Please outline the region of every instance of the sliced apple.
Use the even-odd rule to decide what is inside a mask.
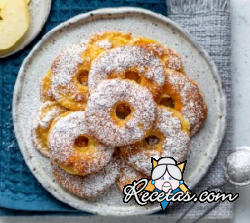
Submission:
[[[26,3],[29,4],[31,0],[26,0]]]
[[[29,10],[27,5],[26,0],[0,0],[0,50],[5,50],[10,48],[20,39],[21,39],[28,29],[29,27]]]

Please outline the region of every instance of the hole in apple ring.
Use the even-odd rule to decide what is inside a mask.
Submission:
[[[124,120],[131,114],[131,110],[129,105],[125,103],[120,103],[122,104],[118,104],[116,107],[116,110],[115,110],[117,118],[122,119],[120,120]]]

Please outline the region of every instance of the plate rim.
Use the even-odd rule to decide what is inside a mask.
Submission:
[[[189,33],[172,20],[160,14],[145,9],[134,7],[118,7],[114,8],[104,8],[95,10],[75,16],[57,26],[43,36],[41,40],[37,43],[24,60],[18,74],[14,89],[12,111],[14,126],[14,132],[21,152],[27,165],[39,183],[41,183],[45,190],[47,191],[60,201],[80,210],[89,212],[94,214],[120,216],[135,215],[150,214],[161,210],[160,206],[149,209],[136,211],[131,213],[131,211],[125,212],[121,212],[117,211],[113,212],[109,212],[103,211],[100,207],[96,206],[96,210],[89,209],[84,207],[80,207],[76,204],[70,202],[67,198],[56,191],[52,190],[49,191],[46,184],[36,171],[33,171],[32,162],[29,161],[25,143],[22,139],[22,135],[18,130],[18,107],[19,93],[22,89],[22,81],[25,76],[25,68],[29,65],[29,61],[37,52],[43,43],[49,39],[55,33],[61,29],[71,25],[95,16],[109,16],[129,14],[136,14],[148,16],[158,20],[173,27],[195,48],[199,51],[201,57],[205,60],[211,71],[212,76],[217,84],[217,87],[220,101],[219,106],[222,116],[219,120],[219,125],[218,134],[216,137],[217,146],[212,148],[210,155],[211,161],[204,164],[202,171],[200,171],[199,179],[195,178],[189,185],[191,189],[204,177],[216,157],[219,150],[226,131],[227,107],[226,95],[222,85],[221,78],[216,67],[215,63],[205,50],[199,45]]]
[[[46,8],[46,16],[45,16],[43,21],[39,29],[37,29],[35,33],[32,35],[30,39],[18,48],[6,54],[0,55],[0,59],[3,58],[9,57],[10,56],[22,50],[32,42],[38,35],[42,30],[44,26],[47,21],[51,11],[52,0],[48,0],[48,4],[49,3]],[[31,0],[33,1],[35,0]],[[29,8],[29,5],[28,6]]]

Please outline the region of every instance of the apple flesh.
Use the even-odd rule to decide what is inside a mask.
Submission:
[[[28,6],[26,0],[0,0],[0,50],[6,50],[12,47],[16,42],[22,38],[27,31],[29,27],[29,11]]]

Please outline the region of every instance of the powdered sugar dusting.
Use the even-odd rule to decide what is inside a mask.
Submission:
[[[157,160],[158,159],[163,156],[159,153],[160,152],[147,150],[146,149],[142,147],[138,148],[136,152],[134,151],[135,152],[131,151],[134,149],[133,145],[129,145],[127,146],[123,149],[128,151],[124,152],[125,155],[124,156],[125,159],[127,164],[139,171],[147,175],[150,175],[152,169],[151,158],[151,157]]]
[[[173,112],[162,106],[157,108],[157,119],[152,131],[158,132],[157,131],[161,132],[164,137],[162,144],[162,148],[163,148],[162,152],[146,149],[142,146],[129,145],[121,148],[123,154],[125,158],[126,163],[147,175],[150,175],[152,167],[151,161],[151,157],[158,159],[161,157],[167,157],[169,156],[174,158],[178,161],[182,160],[189,149],[190,139],[187,132],[182,131],[181,126],[181,122],[179,118],[173,116]]]
[[[164,45],[159,43],[144,43],[146,44],[142,44],[148,49],[152,50],[157,56],[163,60],[164,64],[165,67],[171,69],[178,71],[180,71],[182,68],[182,63],[180,55],[172,49],[170,49]]]
[[[49,149],[47,145],[47,137],[52,121],[61,114],[67,111],[66,110],[66,109],[61,106],[56,102],[54,102],[46,101],[40,108],[33,121],[32,130],[32,139],[35,147],[44,155],[49,157],[50,153]]]
[[[181,95],[181,102],[182,106],[180,111],[184,118],[188,120],[190,124],[190,128],[191,136],[195,135],[199,130],[203,122],[206,118],[207,112],[207,108],[201,95],[200,92],[198,85],[190,78],[181,74],[179,74],[171,70],[167,70],[168,75],[166,77],[166,81],[170,84],[174,91]]]
[[[165,64],[164,64],[167,68],[179,71],[180,70],[182,69],[182,62],[180,57],[177,52],[176,52],[173,50],[168,48],[164,45],[156,43],[157,44],[149,44],[148,47],[152,49],[158,56],[163,58],[166,57],[165,60]]]
[[[47,129],[51,124],[54,119],[61,114],[61,113],[66,111],[66,108],[65,108],[61,106],[56,102],[46,101],[48,102],[43,103],[38,112],[38,113],[35,118],[33,124],[33,128],[36,128],[40,126],[43,129]]]
[[[112,43],[108,40],[102,40],[98,41],[94,44],[96,45],[100,48],[103,49],[108,50],[106,49],[111,49],[112,47]]]
[[[91,201],[96,198],[97,198],[104,193],[107,192],[110,186],[115,183],[115,180],[119,177],[120,173],[120,165],[118,159],[113,157],[110,161],[103,169],[98,172],[97,173],[88,175],[84,177],[69,174],[54,163],[51,163],[52,168],[52,172],[53,172],[56,178],[62,186],[71,192],[85,199],[91,199]]]
[[[124,186],[128,184],[132,184],[134,182],[132,181],[137,181],[141,179],[147,177],[141,173],[133,168],[125,164],[125,163],[122,158],[122,160],[121,171],[120,176],[117,180],[116,182],[118,187],[120,191],[123,191]]]
[[[170,156],[175,158],[178,161],[182,161],[182,160],[186,154],[189,148],[190,142],[190,138],[187,132],[182,131],[181,128],[181,122],[179,118],[175,117],[174,117],[172,112],[164,108],[159,108],[157,114],[157,124],[155,128],[160,130],[166,138],[166,141],[164,141],[163,146],[164,149],[161,155],[161,156],[166,157]]]
[[[140,74],[155,82],[162,87],[164,85],[165,77],[164,70],[161,62],[153,53],[146,49],[139,46],[132,46],[126,45],[128,46],[123,46],[112,49],[103,53],[97,58],[93,61],[89,75],[89,81],[88,83],[91,94],[96,88],[99,83],[103,80],[108,78],[115,71],[119,73],[125,72],[129,68],[135,67],[139,70],[146,71]]]
[[[76,74],[78,65],[83,63],[84,61],[82,57],[81,59],[81,53],[82,53],[88,49],[87,45],[83,44],[77,44],[73,45],[61,52],[60,56],[54,61],[52,68],[51,82],[52,92],[57,101],[58,100],[68,92],[72,92],[75,93],[77,89],[76,90],[76,86],[72,83],[72,77]],[[63,89],[59,87],[64,87]]]
[[[67,167],[73,168],[75,172],[81,175],[84,175],[96,172],[103,168],[110,160],[115,148],[107,147],[97,143],[93,146],[90,145],[88,150],[82,154],[74,148],[74,142],[77,137],[84,135],[89,136],[88,131],[85,124],[85,113],[80,111],[77,112],[71,112],[66,116],[59,119],[54,126],[50,133],[49,138],[49,145],[51,149],[51,159],[60,165]]]
[[[150,92],[145,88],[128,80],[113,79],[111,80],[105,80],[99,84],[95,92],[90,97],[86,109],[86,121],[90,134],[104,144],[114,146],[112,147],[128,145],[142,139],[146,133],[152,126],[155,119],[155,115],[156,105]],[[115,105],[119,102],[126,102],[131,106],[133,111],[132,116],[123,126],[118,126],[112,117],[112,111],[114,111]]]
[[[226,161],[225,172],[227,177],[230,182],[237,185],[242,186],[248,185],[250,182],[250,161],[249,163],[250,157],[250,152],[249,147],[238,147],[240,148],[236,148],[236,151],[228,156]]]
[[[58,116],[60,115],[60,111],[56,110],[57,109],[52,109],[52,110],[47,112],[45,116],[40,120],[39,124],[43,130],[44,129],[45,129],[49,127],[51,123],[51,119],[52,120]]]

